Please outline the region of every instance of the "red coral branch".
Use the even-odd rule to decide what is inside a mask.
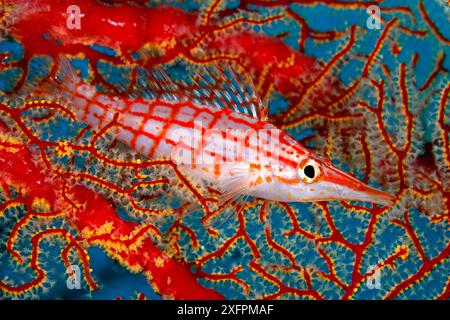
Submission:
[[[15,287],[8,285],[2,281],[0,285],[2,289],[8,292],[23,292],[41,284],[45,278],[45,271],[39,267],[38,258],[39,253],[38,248],[43,238],[49,236],[58,236],[69,239],[69,245],[61,252],[67,263],[67,253],[73,247],[78,251],[83,262],[85,271],[89,270],[87,266],[88,259],[78,242],[82,241],[90,245],[100,245],[115,259],[119,261],[131,270],[141,272],[149,277],[150,282],[161,295],[178,299],[222,299],[222,295],[213,290],[205,288],[199,285],[196,278],[184,264],[175,260],[159,250],[152,242],[151,238],[147,234],[149,226],[142,231],[139,224],[122,220],[106,200],[94,192],[82,186],[73,186],[68,190],[67,195],[75,206],[64,201],[59,197],[63,192],[62,188],[64,184],[61,177],[44,167],[35,165],[31,152],[24,146],[18,148],[12,152],[8,151],[3,142],[0,148],[0,172],[8,184],[18,187],[22,190],[25,202],[31,204],[38,199],[42,199],[51,208],[66,212],[68,218],[79,232],[81,236],[75,240],[66,229],[53,229],[42,231],[32,237],[33,250],[30,263],[31,268],[37,273],[36,279],[19,287]],[[86,277],[91,288],[95,289],[97,286],[88,272]],[[30,216],[25,216],[15,228],[20,228]],[[16,236],[14,230],[10,237]],[[32,212],[27,215],[39,215]],[[12,243],[10,249],[12,253]],[[19,258],[18,254],[14,255]]]

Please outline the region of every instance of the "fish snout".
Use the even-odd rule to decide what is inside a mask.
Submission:
[[[379,190],[364,183],[352,176],[333,167],[327,167],[324,171],[322,180],[333,185],[336,191],[336,198],[340,200],[349,200],[369,202],[389,207],[393,207],[396,201],[395,196],[387,192]]]

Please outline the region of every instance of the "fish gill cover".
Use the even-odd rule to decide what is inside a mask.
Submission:
[[[1,68],[0,139],[0,298],[5,299],[159,299],[164,298],[187,299],[448,299],[450,295],[450,210],[449,81],[450,8],[446,1],[284,1],[280,0],[202,1],[48,1],[54,11],[63,9],[76,4],[83,14],[79,30],[51,29],[58,21],[58,14],[41,14],[20,23],[40,1],[3,1],[2,6],[2,41],[0,45]],[[136,94],[142,86],[142,71],[159,64],[176,79],[208,64],[226,63],[251,76],[258,94],[269,103],[269,120],[316,153],[330,159],[333,164],[368,184],[396,194],[393,208],[352,201],[285,203],[252,199],[234,216],[219,223],[204,223],[220,213],[213,186],[201,186],[184,175],[169,159],[148,159],[111,138],[116,119],[97,131],[78,121],[68,102],[54,90],[54,99],[31,99],[25,92],[42,79],[54,78],[58,71],[57,56],[67,56],[84,81],[119,96]],[[121,10],[124,31],[115,33],[96,25],[102,15],[116,15]],[[139,37],[129,37],[133,29],[126,29],[134,21],[143,32]]]

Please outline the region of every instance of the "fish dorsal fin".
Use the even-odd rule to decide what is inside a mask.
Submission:
[[[195,66],[195,67],[184,64],[175,64],[170,67],[160,66],[154,66],[151,71],[147,79],[146,83],[141,83],[147,93],[150,91],[150,97],[156,97],[166,100],[181,100],[186,99],[207,106],[220,109],[229,109],[252,117],[258,119],[267,120],[267,109],[257,92],[250,76],[243,73],[236,72],[232,66],[220,64]],[[173,72],[178,73],[178,77],[174,75]]]
[[[195,98],[201,101],[205,101],[212,100],[222,108],[228,108],[234,111],[248,115],[258,119],[265,119],[264,105],[253,84],[251,77],[242,73],[235,72],[232,66],[228,66],[221,64],[206,67],[197,75],[193,77],[194,82],[192,84],[194,91]]]

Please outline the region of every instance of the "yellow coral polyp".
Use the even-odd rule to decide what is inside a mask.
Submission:
[[[38,212],[49,212],[51,208],[50,205],[50,203],[44,198],[35,198],[32,203],[32,207],[33,211]]]
[[[164,266],[165,262],[164,259],[163,259],[160,257],[156,258],[154,261],[156,266],[160,268]]]
[[[73,151],[73,149],[67,141],[61,143],[56,147],[56,151],[59,155],[63,156],[70,155]]]
[[[111,232],[113,228],[113,222],[109,222],[104,224],[103,225],[95,231],[96,235],[112,234],[111,233]]]
[[[0,141],[2,141],[2,144],[8,144],[17,145],[17,147],[23,145],[23,141],[18,137],[12,136],[14,135],[0,133]],[[0,147],[9,148],[11,147],[9,146],[4,146],[0,144]]]
[[[85,228],[81,231],[81,233],[82,237],[87,239],[93,236],[94,235],[94,231],[91,228],[87,227]]]

